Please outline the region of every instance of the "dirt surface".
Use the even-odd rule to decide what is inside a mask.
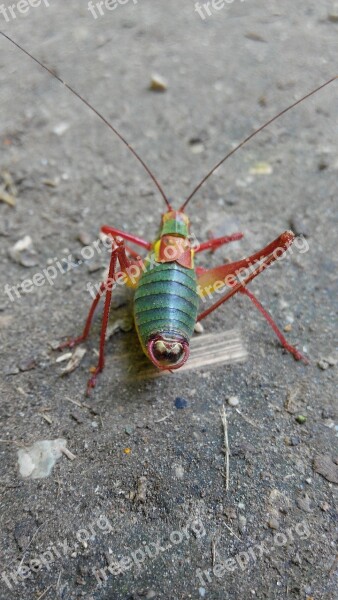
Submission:
[[[4,39],[0,37],[0,127],[1,359],[1,600],[78,599],[278,599],[337,600],[337,465],[338,457],[335,347],[337,295],[337,151],[338,83],[334,83],[271,126],[230,159],[197,194],[188,211],[198,240],[239,230],[246,234],[242,241],[203,257],[201,264],[212,265],[253,253],[290,226],[306,236],[302,246],[257,279],[251,287],[289,337],[311,360],[307,367],[283,352],[269,327],[246,298],[235,298],[205,321],[205,334],[238,328],[249,355],[245,363],[202,368],[162,377],[137,377],[142,358],[134,331],[116,332],[107,344],[106,368],[90,400],[83,397],[90,366],[95,365],[100,323],[98,317],[84,357],[76,371],[63,377],[52,343],[80,331],[90,300],[86,284],[101,281],[108,255],[103,252],[65,274],[10,299],[5,286],[15,286],[71,254],[80,259],[83,244],[97,240],[100,225],[107,223],[153,240],[164,204],[152,183],[124,146],[76,98]],[[87,8],[87,3],[51,1],[7,21],[0,13],[1,27],[73,86],[118,127],[155,172],[176,207],[212,165],[256,127],[337,72],[338,14],[334,2],[235,1],[202,20],[190,0],[122,2],[95,20]],[[61,455],[48,478],[30,479],[19,476],[17,450],[40,440],[65,439],[72,456]],[[227,491],[224,475],[224,431],[219,411],[225,403],[231,464]],[[121,290],[110,318],[127,329],[128,299]],[[153,73],[167,79],[168,87],[162,94],[148,90]],[[33,242],[20,252],[13,246],[28,235]]]

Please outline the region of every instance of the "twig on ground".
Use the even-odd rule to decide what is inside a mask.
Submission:
[[[224,442],[225,464],[225,477],[226,491],[228,491],[229,487],[230,468],[229,464],[230,452],[228,438],[228,427],[227,416],[224,405],[223,403],[222,408],[220,413],[224,432]]]

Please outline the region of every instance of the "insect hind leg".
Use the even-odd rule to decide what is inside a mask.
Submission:
[[[258,300],[254,294],[245,287],[239,290],[239,291],[250,299],[254,305],[264,317],[278,338],[283,348],[293,355],[296,360],[301,360],[306,364],[309,362],[307,358],[300,353],[297,349],[288,342],[269,313],[262,305]]]
[[[197,317],[197,321],[201,321],[238,292],[246,294],[265,318],[279,339],[283,347],[292,354],[296,360],[302,360],[307,364],[307,360],[298,350],[288,343],[269,313],[264,309],[257,299],[247,288],[247,284],[266,269],[277,260],[280,256],[284,254],[293,241],[295,235],[290,231],[286,231],[260,251],[245,259],[208,270],[202,269],[198,281],[201,294],[212,292],[216,287],[217,282],[222,283],[228,280],[227,284],[231,289],[215,303],[204,311]],[[246,269],[254,264],[254,268],[242,280],[238,280],[237,276],[243,268]]]

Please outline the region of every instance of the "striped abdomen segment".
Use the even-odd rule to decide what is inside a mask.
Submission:
[[[144,349],[149,338],[157,333],[162,331],[179,333],[189,341],[194,329],[199,303],[199,297],[197,293],[197,281],[194,269],[188,269],[173,262],[164,264],[158,263],[149,271],[141,275],[134,297],[134,315],[136,326],[141,343]]]

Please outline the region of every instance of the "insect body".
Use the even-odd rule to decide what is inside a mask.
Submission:
[[[134,319],[140,342],[145,353],[155,366],[162,370],[179,369],[189,357],[189,344],[196,321],[203,319],[237,293],[247,296],[264,317],[275,333],[283,347],[297,359],[307,361],[297,349],[289,344],[270,315],[247,286],[255,277],[266,269],[290,248],[295,236],[291,231],[286,231],[265,247],[246,258],[209,269],[194,266],[195,256],[200,252],[210,249],[215,250],[225,244],[241,239],[243,234],[239,232],[226,237],[211,239],[194,247],[189,236],[189,220],[184,211],[191,199],[218,167],[247,142],[271,123],[338,77],[334,77],[289,106],[253,132],[217,163],[199,183],[177,211],[172,208],[160,184],[150,169],[136,151],[105,117],[75,90],[45,65],[5,34],[0,32],[3,36],[63,84],[73,94],[100,118],[128,148],[145,170],[162,196],[167,208],[163,215],[159,235],[153,243],[106,225],[100,230],[111,238],[112,250],[107,280],[102,282],[90,309],[82,335],[62,344],[59,348],[70,347],[82,342],[88,337],[94,313],[100,299],[104,295],[104,303],[98,364],[88,383],[87,392],[95,385],[97,376],[104,368],[104,347],[112,294],[118,277],[122,274],[126,284],[134,289]],[[199,298],[206,296],[212,297],[214,293],[222,295],[211,306],[198,315]],[[147,257],[143,259],[125,243],[130,241],[148,251]]]
[[[137,332],[143,349],[154,364],[161,369],[166,368],[177,369],[185,363],[189,355],[189,342],[196,322],[199,304],[199,296],[197,290],[197,278],[194,266],[194,251],[188,238],[189,234],[189,220],[184,213],[170,211],[163,216],[160,239],[155,243],[154,248],[156,265],[151,269],[141,274],[134,298],[134,313]]]

